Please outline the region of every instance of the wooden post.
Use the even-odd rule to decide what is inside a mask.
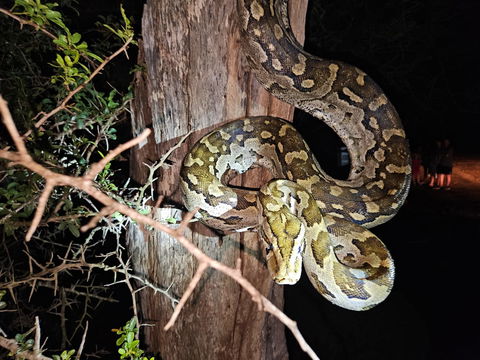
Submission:
[[[156,187],[157,195],[164,196],[163,204],[180,204],[178,176],[182,160],[188,148],[205,133],[224,122],[250,115],[271,115],[291,119],[294,110],[265,92],[252,76],[240,47],[236,5],[236,0],[188,0],[180,1],[156,0],[147,2],[142,19],[143,39],[140,48],[140,64],[145,66],[145,70],[137,75],[133,108],[133,129],[134,135],[146,127],[152,127],[155,135],[145,144],[131,153],[131,177],[143,184],[149,171],[144,164],[156,161],[189,131],[195,131],[169,159],[170,167],[159,170]],[[163,359],[288,359],[283,325],[258,309],[245,292],[232,280],[212,270],[206,273],[171,330],[166,332],[162,329],[173,312],[172,303],[166,296],[143,289],[139,294],[140,311],[143,323],[155,325],[141,328],[149,351],[160,354]],[[162,233],[154,233],[132,226],[129,232],[129,249],[134,270],[160,286],[169,287],[172,296],[181,297],[199,264],[174,240]],[[191,227],[186,235],[208,255],[232,267],[240,258],[242,272],[259,290],[279,307],[283,308],[283,289],[273,283],[262,258],[260,244],[255,233],[235,234],[221,237],[202,225],[198,224]],[[291,10],[292,28],[303,35],[307,0],[297,0]],[[252,187],[259,187],[269,176],[260,170],[258,175],[238,180],[243,184]],[[179,210],[162,207],[155,213],[157,217],[175,216]]]

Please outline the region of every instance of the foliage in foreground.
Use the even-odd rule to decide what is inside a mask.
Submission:
[[[15,0],[10,10],[4,9],[0,15],[0,35],[6,40],[0,73],[0,94],[8,100],[19,129],[25,133],[28,150],[36,161],[59,173],[80,176],[88,172],[91,163],[100,159],[121,140],[121,130],[126,128],[132,91],[129,87],[119,90],[113,86],[104,67],[131,44],[135,44],[133,26],[121,7],[119,22],[101,25],[95,32],[95,43],[90,45],[85,36],[74,30],[74,23],[62,15],[65,9],[75,12],[75,0],[62,0],[61,5],[37,0]],[[100,225],[87,235],[80,233],[80,226],[99,212],[98,204],[78,190],[67,187],[57,187],[48,201],[42,222],[31,243],[24,243],[24,236],[45,186],[43,178],[22,168],[7,166],[6,162],[0,160],[0,245],[5,254],[0,257],[0,335],[16,333],[15,341],[21,351],[32,350],[33,344],[31,324],[35,313],[42,313],[49,324],[46,328],[54,348],[67,349],[82,336],[81,332],[87,319],[95,317],[95,310],[104,302],[117,303],[105,283],[115,283],[117,274],[129,271],[128,265],[123,262],[123,246],[120,236],[129,222],[128,218],[117,214],[101,220]],[[100,190],[119,201],[143,210],[145,189],[128,188],[129,179],[119,173],[125,161],[117,159],[102,170],[94,181]],[[121,359],[148,360],[139,347],[137,322],[131,319],[125,326],[115,332],[120,336],[117,345]],[[90,268],[86,273],[76,275],[70,271],[61,270],[62,265],[73,262],[107,265],[113,272],[107,275],[97,273]],[[4,128],[0,128],[0,149],[12,146]],[[63,350],[52,358],[66,360],[76,357],[74,350]],[[10,354],[20,360],[22,355]],[[86,35],[92,37],[92,30]]]

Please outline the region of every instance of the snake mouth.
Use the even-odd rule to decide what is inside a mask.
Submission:
[[[276,277],[273,279],[277,284],[282,285],[292,285],[296,284],[299,280],[300,277]]]

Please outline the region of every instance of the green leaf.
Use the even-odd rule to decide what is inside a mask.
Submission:
[[[116,346],[118,346],[122,345],[124,341],[124,337],[122,335],[121,337],[117,339],[116,344]]]
[[[53,21],[54,20],[55,20],[59,21],[61,18],[61,13],[57,11],[49,10],[48,9],[45,13],[46,18]]]
[[[57,54],[56,59],[57,63],[62,67],[65,67],[65,63],[61,55],[59,54]]]
[[[79,33],[75,33],[71,36],[70,41],[74,44],[75,44],[79,42],[81,38],[81,35]]]
[[[131,343],[134,339],[134,333],[132,332],[128,332],[127,335],[127,343]]]
[[[68,228],[72,235],[77,238],[81,235],[80,234],[78,226],[72,222],[69,222],[68,224]]]
[[[70,57],[69,56],[65,56],[65,63],[70,67],[72,67],[74,65]]]

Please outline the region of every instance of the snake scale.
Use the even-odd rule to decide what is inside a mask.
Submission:
[[[407,196],[411,174],[409,148],[398,114],[379,86],[360,69],[342,62],[326,60],[306,53],[294,38],[288,21],[287,0],[238,0],[242,45],[250,65],[258,80],[273,95],[309,113],[329,125],[347,146],[350,155],[351,169],[347,180],[339,180],[331,177],[323,171],[304,140],[290,123],[279,118],[263,116],[240,119],[221,126],[199,140],[185,157],[181,172],[180,185],[187,210],[199,208],[197,215],[206,225],[224,231],[257,230],[264,243],[267,266],[274,280],[280,284],[293,284],[299,280],[303,265],[309,279],[318,292],[334,304],[352,310],[366,310],[383,301],[392,290],[395,270],[392,258],[385,246],[368,228],[384,223],[395,215]],[[228,185],[230,179],[255,167],[265,167],[274,177],[259,190],[232,187]]]

